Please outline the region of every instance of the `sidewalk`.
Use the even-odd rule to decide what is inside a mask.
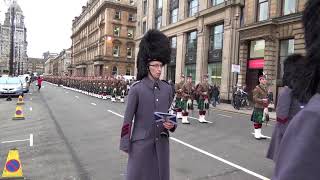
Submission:
[[[236,113],[238,113],[250,115],[252,114],[253,108],[248,110],[249,109],[243,109],[243,108],[239,110],[234,109],[234,108],[231,104],[221,103],[219,104],[215,107],[214,108],[211,104],[210,107],[212,109],[214,109],[224,111]],[[270,112],[269,111],[269,115],[270,119],[271,119],[275,120],[276,118],[276,112],[274,111]]]

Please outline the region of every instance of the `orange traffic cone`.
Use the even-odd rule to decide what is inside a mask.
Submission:
[[[23,97],[20,95],[18,98],[17,106],[18,105],[23,105],[24,104]]]
[[[16,108],[15,114],[13,118],[13,120],[24,120],[25,119],[24,116],[22,109],[22,107],[18,105]]]

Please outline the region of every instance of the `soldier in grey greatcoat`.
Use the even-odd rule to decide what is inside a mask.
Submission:
[[[306,47],[306,67],[307,71],[305,71],[302,77],[298,82],[297,89],[293,88],[293,94],[300,100],[308,100],[308,102],[305,106],[291,121],[284,135],[280,146],[273,177],[272,180],[318,180],[320,176],[319,166],[320,168],[320,143],[319,139],[320,135],[320,68],[320,38],[319,34],[320,30],[320,0],[309,0],[305,7],[303,19]]]
[[[276,109],[277,121],[276,125],[274,129],[269,147],[267,154],[267,158],[271,159],[275,161],[277,157],[280,146],[281,141],[287,127],[291,119],[300,111],[303,106],[292,94],[292,89],[295,85],[298,76],[297,73],[303,73],[304,60],[302,56],[298,54],[294,54],[289,56],[285,61],[284,64],[283,85],[284,86],[281,90],[278,96],[278,101]]]
[[[127,174],[126,179],[129,180],[170,180],[169,153],[169,132],[174,132],[176,127],[172,122],[156,122],[154,112],[163,112],[167,114],[174,97],[171,86],[167,82],[159,80],[163,66],[170,61],[170,51],[169,40],[164,34],[157,30],[149,30],[140,42],[137,64],[137,82],[132,85],[130,89],[121,132],[120,149],[128,154]]]

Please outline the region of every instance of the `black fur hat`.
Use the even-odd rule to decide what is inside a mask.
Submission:
[[[282,83],[283,86],[287,86],[291,88],[292,88],[293,84],[297,77],[301,76],[301,73],[303,73],[302,69],[305,64],[304,63],[304,58],[302,55],[298,54],[291,54],[293,55],[289,55],[284,62],[283,76]]]
[[[305,69],[303,73],[299,79],[297,83],[297,87],[293,89],[293,95],[301,101],[306,102],[316,93],[320,93],[320,50],[319,52],[320,46],[320,0],[309,0],[306,4],[305,9],[303,14],[304,34],[306,46],[306,64]]]
[[[171,49],[170,46],[169,40],[166,35],[165,35],[161,32],[157,30],[149,30],[144,36],[141,41],[139,46],[139,50],[137,58],[137,80],[141,80],[142,79],[148,75],[148,66],[149,62],[154,61],[160,61],[164,65],[170,62]]]

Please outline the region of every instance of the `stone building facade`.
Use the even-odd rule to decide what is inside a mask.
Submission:
[[[23,12],[17,2],[13,0],[5,14],[5,19],[3,25],[0,24],[0,74],[5,71],[9,71],[10,50],[11,48],[11,34],[12,30],[14,31],[13,48],[13,70],[15,74],[22,74],[26,72],[27,68],[27,44],[28,46],[27,39],[27,30],[25,26]],[[12,27],[12,21],[11,21],[14,16],[14,24]]]
[[[178,82],[181,74],[192,75],[194,83],[200,83],[203,74],[208,74],[210,83],[220,86],[221,98],[227,101],[231,99],[232,84],[234,84],[236,79],[231,70],[232,64],[236,64],[238,60],[238,51],[239,35],[238,30],[240,27],[241,15],[244,5],[244,0],[149,0],[138,0],[137,5],[138,9],[137,14],[137,21],[136,55],[138,51],[138,45],[145,32],[149,29],[158,29],[166,34],[170,39],[172,50],[171,56],[172,60],[165,68],[163,76],[164,79],[171,80]]]
[[[39,75],[44,73],[44,66],[45,62],[44,59],[40,58],[28,58],[27,63],[27,72],[32,73],[37,72]]]
[[[73,20],[72,31],[72,49],[71,47],[72,55],[71,65],[67,68],[72,75],[73,76],[105,76],[122,74],[125,75],[133,75],[135,57],[134,52],[135,44],[134,40],[135,36],[136,14],[137,9],[133,0],[89,0],[86,6],[83,6],[83,10],[81,14]]]
[[[265,73],[269,79],[270,89],[276,96],[280,87],[281,89],[281,80],[283,72],[283,62],[287,56],[293,53],[298,53],[305,54],[305,50],[304,35],[302,21],[302,13],[306,0],[247,0],[243,12],[243,20],[241,28],[239,29],[240,35],[240,42],[239,63],[241,66],[241,70],[238,81],[240,85],[245,85],[250,93],[254,87],[258,84],[258,76]]]

